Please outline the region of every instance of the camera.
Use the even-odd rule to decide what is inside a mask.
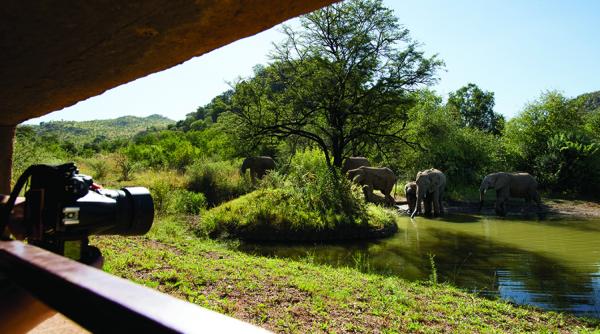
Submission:
[[[3,224],[7,223],[16,199],[27,181],[29,186],[25,193],[24,229],[28,243],[35,245],[67,257],[84,262],[86,257],[92,248],[88,244],[88,236],[93,235],[143,235],[151,228],[154,215],[153,201],[148,189],[141,187],[126,187],[119,190],[105,189],[95,183],[91,177],[81,174],[73,162],[60,165],[32,165],[18,178],[7,204]]]

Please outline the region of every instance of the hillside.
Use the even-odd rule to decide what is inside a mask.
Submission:
[[[39,136],[56,136],[62,140],[83,143],[97,140],[97,138],[110,139],[125,139],[130,138],[141,131],[144,131],[150,128],[165,128],[175,121],[160,115],[155,114],[146,117],[124,116],[113,119],[82,121],[60,121],[42,122],[38,125],[26,125]]]
[[[594,91],[596,92],[586,93],[581,95],[575,98],[575,100],[581,101],[582,105],[584,109],[585,110],[590,112],[595,110],[600,109],[600,91]]]

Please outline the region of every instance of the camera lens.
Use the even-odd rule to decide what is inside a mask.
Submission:
[[[130,226],[122,231],[121,235],[142,235],[148,232],[152,225],[154,214],[153,200],[148,189],[143,187],[126,187],[121,189],[126,195],[131,204],[131,214],[129,218],[129,222],[123,222],[123,227],[128,225]]]
[[[89,235],[142,235],[149,231],[153,223],[154,211],[153,201],[148,189],[143,187],[126,187],[119,190],[102,189],[97,192],[91,191],[86,195],[63,209],[63,219],[67,233],[81,233]],[[66,216],[72,212],[77,212],[77,220]]]

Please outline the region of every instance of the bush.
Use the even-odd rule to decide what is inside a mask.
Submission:
[[[92,177],[93,177],[95,181],[103,181],[108,174],[110,170],[109,166],[106,160],[104,159],[90,159],[87,163],[87,164],[92,171]]]
[[[230,200],[248,192],[253,188],[249,178],[241,176],[239,172],[239,164],[227,161],[211,162],[203,160],[195,163],[187,169],[187,183],[186,188],[191,191],[196,192],[203,193],[209,206],[215,206],[225,201]]]
[[[365,202],[361,188],[353,184],[345,178],[337,178],[328,170],[321,152],[310,150],[295,155],[292,159],[287,178],[283,178],[278,172],[270,173],[260,184],[260,189],[211,210],[204,215],[198,233],[212,236],[231,235],[246,239],[259,240],[321,240],[366,238],[386,235],[396,230],[396,215],[389,210]]]
[[[314,203],[307,201],[303,201],[303,197],[292,188],[283,189],[260,189],[244,196],[207,211],[197,229],[197,235],[216,237],[233,236],[248,240],[275,241],[279,240],[312,241],[358,239],[387,236],[396,231],[396,214],[390,210],[371,204],[364,204],[364,210],[352,216],[342,212],[337,212],[332,209],[320,210],[320,204],[314,210]],[[363,196],[358,191],[356,195]]]
[[[196,215],[200,214],[202,210],[206,209],[206,200],[205,196],[201,193],[196,193],[189,191],[181,189],[177,189],[169,194],[167,197],[167,213],[178,214],[180,213],[192,215]]]

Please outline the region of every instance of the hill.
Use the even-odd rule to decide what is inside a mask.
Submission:
[[[113,119],[82,121],[60,121],[42,122],[38,125],[25,125],[20,127],[23,128],[27,127],[37,135],[42,137],[55,136],[65,141],[84,143],[102,139],[127,139],[142,131],[152,128],[165,128],[175,121],[160,115],[155,114],[146,117],[124,116]]]
[[[596,92],[586,93],[581,95],[575,98],[575,100],[582,102],[582,106],[586,111],[591,112],[600,109],[600,91],[594,91]]]

